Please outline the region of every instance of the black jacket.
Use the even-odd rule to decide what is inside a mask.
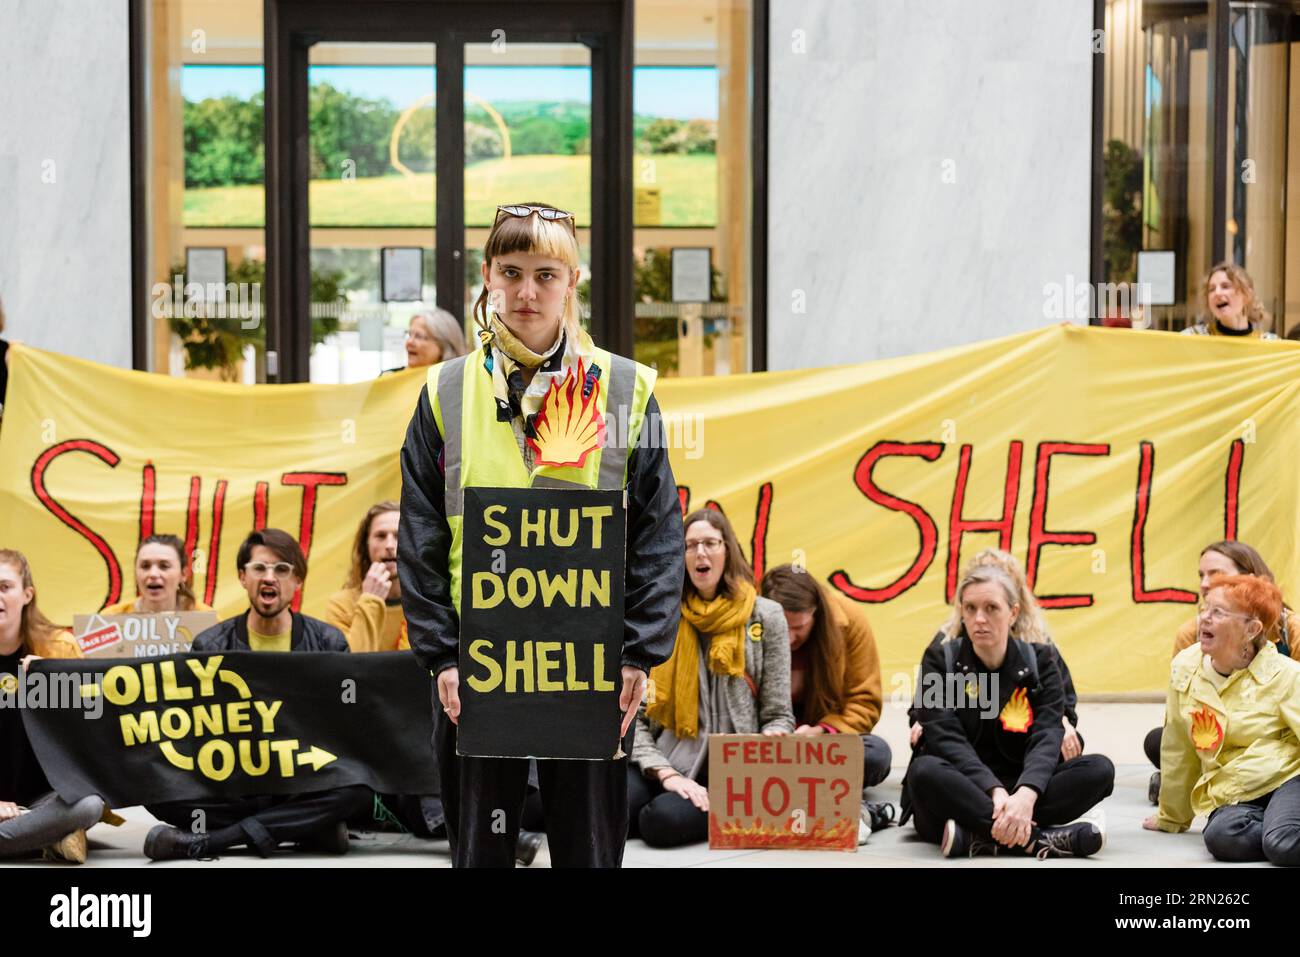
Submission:
[[[968,637],[954,638],[952,652],[947,652],[943,643],[931,643],[924,655],[914,708],[925,730],[912,757],[925,754],[943,758],[987,793],[999,785],[1011,792],[1024,785],[1042,794],[1061,760],[1063,689],[1056,652],[1050,645],[1010,640],[1002,668],[991,673],[978,658]],[[996,714],[985,716],[973,701],[933,700],[933,688],[964,688],[967,681],[982,679],[987,682],[996,679]],[[1013,694],[1023,688],[1033,714],[1025,730],[1005,727],[1001,716]],[[905,819],[911,809],[905,777],[902,801]],[[948,667],[948,655],[952,653],[952,667]]]
[[[323,621],[307,616],[293,613],[290,652],[349,652],[350,648],[345,637],[341,631]],[[241,612],[237,616],[224,620],[202,632],[194,639],[191,650],[197,652],[251,651],[248,633],[247,612]]]
[[[654,429],[632,452],[628,469],[624,630],[621,663],[647,671],[669,658],[674,646],[679,619],[684,565],[684,539],[680,501],[668,458],[666,436],[654,395],[648,401],[643,431]],[[398,556],[398,569],[410,645],[419,663],[434,674],[458,664],[459,631],[458,610],[451,605],[449,559],[451,536],[445,512],[442,438],[433,417],[426,385],[422,390],[401,453],[402,485]],[[498,422],[499,428],[512,429],[510,422]]]
[[[1055,653],[1058,667],[1061,674],[1064,695],[1063,706],[1063,715],[1078,732],[1079,723],[1077,711],[1077,693],[1073,684],[1071,674],[1058,646],[1052,643],[1048,645]],[[909,727],[918,722],[917,710],[915,705],[908,710]],[[932,639],[930,647],[938,646],[945,638],[945,634],[941,629]]]

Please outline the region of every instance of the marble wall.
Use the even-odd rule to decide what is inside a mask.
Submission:
[[[1046,286],[1088,281],[1089,248],[1092,3],[1088,0],[771,0],[770,57],[768,368],[787,369],[910,354],[1022,331],[1054,321],[1045,316]]]
[[[0,131],[0,293],[7,315],[6,338],[123,367],[131,366],[130,206],[128,28],[128,0],[0,0]]]

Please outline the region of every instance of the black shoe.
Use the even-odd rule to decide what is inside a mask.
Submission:
[[[184,859],[210,859],[207,834],[194,834],[166,824],[158,824],[149,831],[144,842],[143,852],[149,858],[154,861]]]
[[[350,846],[347,826],[345,822],[339,821],[324,827],[307,838],[299,842],[299,849],[337,855],[346,854]]]
[[[1094,823],[1088,822],[1081,822],[1060,827],[1050,827],[1039,830],[1026,848],[1026,852],[1041,860],[1051,857],[1088,857],[1098,852],[1104,847],[1105,839],[1103,830]]]
[[[515,859],[521,866],[528,866],[533,863],[542,844],[543,833],[521,830],[518,836],[515,851]]]
[[[1161,782],[1161,773],[1158,769],[1150,777],[1148,788],[1148,799],[1151,804],[1155,805],[1159,805],[1159,798]]]
[[[864,803],[870,819],[870,826],[873,833],[894,824],[896,814],[896,810],[893,804],[887,803]]]
[[[995,857],[998,853],[999,845],[995,842],[973,836],[955,820],[949,818],[944,828],[941,844],[941,853],[946,858],[953,858],[965,856],[974,857],[981,854],[989,854]]]

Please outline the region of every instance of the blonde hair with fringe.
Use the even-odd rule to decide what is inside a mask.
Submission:
[[[526,217],[518,217],[499,211],[484,247],[484,260],[490,272],[493,260],[500,256],[516,253],[537,255],[558,260],[565,264],[572,273],[576,273],[580,264],[575,221],[571,218],[560,220],[546,220],[534,212]],[[562,325],[571,348],[579,341],[581,328],[575,278],[574,291],[570,294],[562,319]],[[490,283],[485,282],[483,289],[474,305],[473,314],[477,323],[484,325],[488,322],[488,291]],[[548,203],[530,202],[516,205],[535,207],[550,207]]]
[[[961,597],[966,587],[972,584],[993,582],[1002,585],[1010,604],[1019,605],[1019,612],[1010,629],[1010,638],[1036,644],[1050,644],[1051,640],[1041,608],[1028,585],[1021,565],[1010,553],[997,549],[985,549],[974,556],[965,566],[960,584],[955,592],[951,616],[942,628],[946,640],[957,638],[962,632]]]

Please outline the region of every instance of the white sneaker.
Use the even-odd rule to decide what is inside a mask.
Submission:
[[[858,832],[858,845],[862,846],[867,844],[872,833],[870,816],[865,804],[860,807],[860,814]]]

